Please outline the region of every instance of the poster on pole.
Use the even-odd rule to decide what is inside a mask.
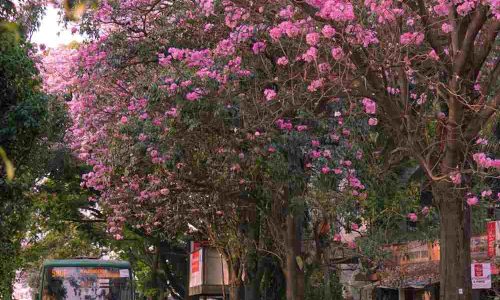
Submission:
[[[494,222],[488,222],[487,225],[487,251],[488,257],[494,257],[495,255],[496,249],[495,245],[496,235],[496,222],[492,221]]]
[[[194,287],[202,285],[202,276],[203,266],[202,268],[203,261],[202,257],[203,253],[202,249],[199,249],[191,253],[190,258],[190,274],[189,287]]]
[[[491,287],[491,264],[489,263],[475,263],[471,265],[471,268],[472,289],[490,289]]]

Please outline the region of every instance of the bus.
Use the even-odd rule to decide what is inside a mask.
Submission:
[[[129,262],[112,260],[84,259],[66,259],[62,260],[48,260],[43,263],[41,272],[40,285],[36,300],[134,300],[134,295],[131,266]]]

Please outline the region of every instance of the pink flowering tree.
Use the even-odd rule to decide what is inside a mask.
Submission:
[[[240,162],[247,155],[252,163],[276,150],[288,157],[292,151],[297,153],[287,166],[313,167],[317,175],[335,178],[344,183],[342,192],[364,198],[364,184],[357,178],[355,165],[345,163],[356,159],[357,149],[351,145],[362,142],[370,131],[378,130],[393,140],[393,152],[418,163],[431,184],[435,204],[440,212],[441,244],[441,294],[443,299],[470,299],[470,206],[474,202],[468,194],[475,177],[498,175],[499,160],[484,151],[484,143],[478,141],[494,120],[500,99],[497,78],[500,69],[496,42],[499,26],[499,1],[374,1],[354,2],[338,0],[278,1],[152,1],[103,1],[96,10],[89,10],[82,20],[82,29],[89,28],[98,36],[80,50],[78,87],[71,108],[74,124],[70,141],[79,157],[95,169],[84,177],[83,185],[98,191],[111,212],[108,230],[120,239],[120,226],[126,221],[152,232],[176,225],[181,213],[185,213],[183,197],[217,191],[224,185],[225,196],[247,187],[253,164]],[[291,252],[286,262],[288,299],[303,299],[303,290],[297,252]],[[293,149],[284,151],[271,143],[279,136],[314,130],[309,136],[311,149],[299,144]],[[344,143],[349,150],[332,155],[337,149],[323,148],[323,144]],[[291,229],[297,215],[290,214],[285,227]],[[286,196],[286,184],[279,191]],[[336,183],[331,189],[341,190]]]

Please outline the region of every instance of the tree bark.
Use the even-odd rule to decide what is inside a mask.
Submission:
[[[297,258],[300,257],[301,247],[301,240],[299,237],[296,218],[291,213],[287,215],[286,222],[286,260],[286,292],[287,300],[303,300],[304,298],[305,287],[304,280],[304,272],[299,267],[297,263]]]
[[[238,300],[243,299],[242,294],[242,283],[239,272],[240,270],[239,260],[235,261],[234,261],[229,258],[227,259],[229,266],[228,264],[229,270],[229,284],[230,282],[229,291],[229,299],[232,300]]]
[[[464,201],[465,196],[461,190],[454,188],[449,183],[443,182],[433,184],[433,191],[436,202],[438,204],[440,219],[440,300],[470,300],[472,288],[471,285],[471,270],[470,241],[471,234],[470,221],[470,208]]]
[[[231,285],[229,289],[229,299],[232,300],[238,300],[242,299],[240,295],[241,295],[241,285]]]

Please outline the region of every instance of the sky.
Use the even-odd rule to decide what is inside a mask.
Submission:
[[[61,45],[65,45],[69,43],[74,40],[80,42],[84,39],[77,33],[73,35],[71,32],[71,25],[68,25],[68,29],[64,28],[63,24],[59,24],[59,14],[58,16],[59,9],[56,8],[49,5],[46,10],[46,14],[41,21],[41,25],[38,30],[38,31],[33,34],[31,41],[38,44],[44,44],[50,48],[55,48]]]

